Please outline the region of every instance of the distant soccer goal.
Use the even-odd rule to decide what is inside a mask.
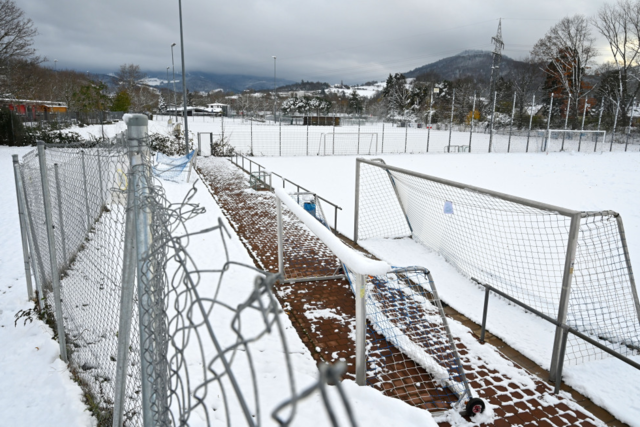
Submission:
[[[604,358],[612,355],[634,366],[640,366],[627,357],[640,354],[640,307],[621,217],[614,211],[582,212],[546,204],[443,179],[384,164],[382,160],[356,159],[356,201],[354,237],[361,245],[368,239],[410,237],[442,256],[464,276],[490,286],[558,322],[575,329],[582,336],[575,334],[568,337],[567,360],[575,362]],[[552,372],[561,360],[561,341],[567,338],[567,331],[557,324],[558,329],[551,364]]]
[[[322,133],[320,137],[317,155],[321,156],[330,155],[374,155],[378,154],[379,147],[378,142],[378,132],[360,133],[356,131],[351,133]]]
[[[556,129],[550,129],[544,133],[544,137],[542,142],[541,151],[588,151],[591,146],[594,152],[599,148],[603,151],[606,140],[606,131],[602,130],[578,130]]]

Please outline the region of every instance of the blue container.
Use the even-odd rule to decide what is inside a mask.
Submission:
[[[316,204],[312,202],[304,202],[304,204],[303,206],[305,210],[313,216],[316,217]]]

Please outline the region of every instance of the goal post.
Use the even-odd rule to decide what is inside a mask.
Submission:
[[[391,396],[411,396],[412,404],[437,412],[449,409],[463,410],[472,397],[461,360],[450,332],[445,314],[432,275],[428,269],[421,267],[391,267],[388,263],[366,257],[343,242],[311,212],[301,206],[297,194],[290,195],[284,189],[275,188],[279,228],[289,221],[295,220],[321,243],[322,251],[328,250],[342,266],[355,298],[356,317],[355,321],[356,327],[355,335],[356,381],[359,385],[371,385]],[[284,249],[287,238],[284,232],[279,234],[279,254],[284,264],[290,262]],[[309,238],[299,234],[294,240],[304,241]],[[287,220],[287,210],[292,216]],[[327,261],[323,259],[318,262],[323,264]]]
[[[552,357],[552,377],[560,355],[559,340],[565,324],[598,341],[601,345],[624,357],[640,354],[640,307],[620,215],[614,211],[586,212],[572,210],[419,173],[386,164],[381,160],[369,160],[358,158],[356,162],[356,180],[355,239],[360,245],[375,244],[378,239],[411,238],[442,256],[464,276],[489,285],[557,321],[557,336]],[[571,335],[566,353],[567,360],[575,363],[607,357],[611,353]]]
[[[597,151],[599,143],[603,148],[606,141],[606,130],[581,130],[559,129],[549,129],[544,131],[544,135],[543,144],[540,150],[545,152],[554,151],[591,151],[589,147],[593,146],[593,152]]]

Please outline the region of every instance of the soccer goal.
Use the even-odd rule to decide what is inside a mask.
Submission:
[[[578,130],[556,129],[550,129],[545,132],[541,147],[541,151],[588,151],[596,152],[598,148],[603,149],[606,141],[606,131],[602,130]]]
[[[355,351],[356,355],[356,382],[361,385],[370,385],[391,396],[403,398],[416,406],[438,413],[452,408],[472,415],[484,411],[484,402],[472,396],[457,349],[452,338],[433,278],[428,269],[421,267],[392,267],[385,262],[367,258],[347,245],[332,233],[318,214],[315,206],[309,206],[317,201],[312,196],[298,193],[289,195],[284,189],[276,188],[280,271],[286,275],[286,268],[282,265],[294,263],[297,253],[286,253],[285,246],[297,243],[303,248],[312,236],[316,240],[314,251],[331,255],[332,261],[325,257],[319,258],[313,263],[320,266],[340,264],[355,298],[356,312]],[[298,232],[295,236],[286,230],[286,223],[297,222]],[[304,228],[308,236],[300,232]]]
[[[381,160],[356,159],[356,176],[355,240],[360,243],[368,239],[410,237],[443,257],[464,276],[482,284],[486,284],[554,321],[557,330],[551,364],[551,377],[555,378],[557,365],[562,362],[562,342],[567,339],[566,325],[576,331],[569,336],[566,351],[567,360],[574,363],[614,356],[636,367],[640,366],[627,357],[640,354],[640,308],[621,217],[614,211],[581,212],[517,197],[443,179],[388,165]]]
[[[324,133],[320,135],[320,140],[317,155],[321,156],[330,155],[374,155],[378,154],[378,132],[371,133],[351,132],[349,133]]]

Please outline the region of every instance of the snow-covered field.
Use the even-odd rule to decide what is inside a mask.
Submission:
[[[614,210],[620,213],[624,221],[633,265],[637,272],[640,267],[640,191],[637,185],[637,172],[640,168],[640,153],[612,153],[444,154],[440,148],[440,154],[382,155],[388,164],[577,210]],[[55,379],[39,385],[39,395],[55,395],[56,410],[65,409],[58,422],[52,423],[50,414],[46,414],[47,425],[91,425],[92,419],[83,409],[79,389],[69,378],[68,370],[57,360],[57,344],[50,340],[49,330],[40,321],[14,330],[11,319],[17,310],[27,307],[18,225],[13,186],[8,186],[3,195],[7,206],[0,220],[9,235],[1,261],[3,280],[0,298],[0,318],[4,327],[0,329],[0,342],[15,342],[16,348],[25,348],[23,356],[5,346],[2,354],[3,372],[23,372],[19,375],[2,377],[3,390],[15,390],[19,378],[42,382],[41,371],[50,371]],[[352,236],[355,177],[355,156],[314,157],[263,157],[256,159],[261,164],[341,206],[338,228],[345,235]],[[634,426],[640,418],[640,405],[635,397],[640,395],[640,372],[610,358],[605,360],[564,367],[565,381],[611,412],[619,419]],[[406,240],[371,242],[368,249],[392,264],[401,265],[417,264],[426,266],[432,271],[443,300],[476,322],[481,319],[483,293],[438,256],[412,241]],[[488,329],[542,366],[548,368],[554,330],[549,324],[497,299],[491,298]],[[381,422],[381,414],[365,408],[385,407],[405,424],[433,422],[428,415],[391,399],[384,399],[376,391],[360,389],[347,382],[353,405],[366,407],[358,414],[375,426]],[[17,401],[16,426],[29,416],[39,417],[51,403],[51,397],[34,404],[34,394],[28,385],[23,396],[12,392],[0,397],[1,403]],[[27,357],[31,334],[35,329],[53,356],[41,360]],[[315,375],[315,363],[304,350],[297,356],[302,384],[311,384]],[[202,187],[197,200],[207,207],[208,212],[196,225],[210,224],[222,214]],[[318,424],[315,415],[320,396],[314,395],[301,412],[300,423]],[[13,176],[9,154],[27,152],[23,149],[2,148],[0,152],[7,181],[13,183]],[[213,132],[212,123],[197,118],[189,123],[191,132]],[[187,187],[169,183],[167,187],[172,202],[179,200]],[[232,253],[248,262],[249,256],[234,235]],[[100,134],[100,125],[73,130],[85,136]],[[151,121],[150,131],[168,132],[167,122]],[[124,123],[104,127],[108,136],[124,130]],[[468,142],[468,134],[453,132],[452,141]],[[237,135],[245,135],[247,128],[244,124],[236,129],[225,123]],[[440,147],[446,145],[449,132],[441,132]],[[291,341],[305,349],[290,327]],[[404,146],[404,129],[397,128],[401,135],[400,146]],[[297,148],[307,140],[298,135]],[[275,142],[278,137],[278,127],[270,126],[275,133]],[[42,346],[34,353],[42,359]],[[39,409],[28,410],[27,405]],[[393,418],[386,423],[394,425]]]
[[[613,210],[619,212],[623,218],[633,266],[637,272],[640,267],[640,191],[637,184],[640,157],[638,153],[613,153],[581,154],[568,153],[504,154],[461,154],[395,155],[381,156],[389,164],[444,178],[577,210]],[[352,237],[355,187],[355,157],[261,158],[256,160],[270,170],[278,173],[341,206],[338,228],[345,235]],[[393,265],[423,265],[431,270],[443,300],[478,323],[481,321],[484,292],[462,276],[441,257],[410,239],[396,240],[378,239],[361,243],[370,251]],[[564,378],[567,383],[613,413],[619,419],[634,425],[640,417],[640,405],[634,397],[640,394],[640,372],[612,358],[565,367]],[[488,330],[548,370],[555,330],[550,324],[496,298],[490,300]]]

